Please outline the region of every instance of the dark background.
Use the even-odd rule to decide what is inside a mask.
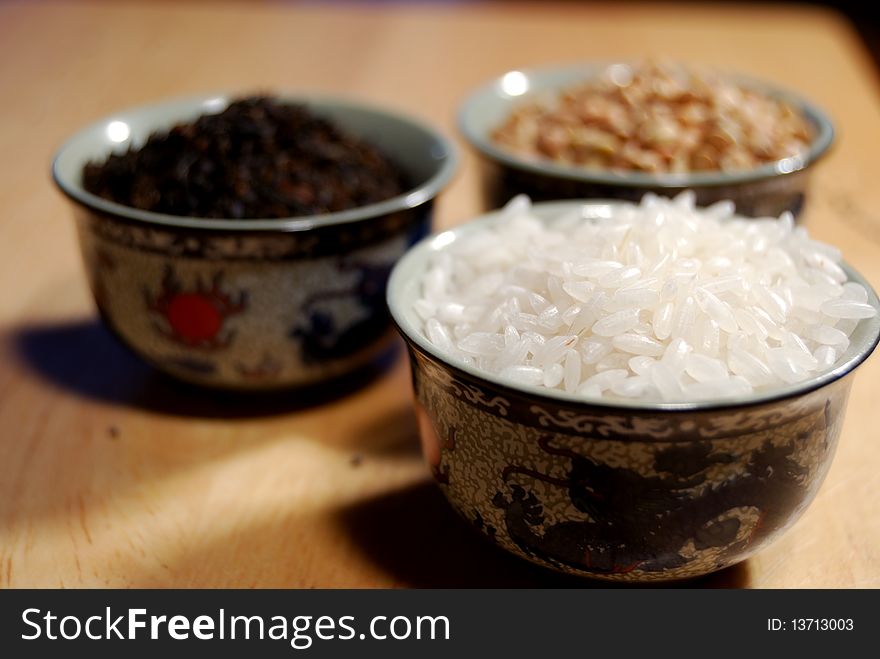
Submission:
[[[861,36],[874,61],[875,67],[875,74],[880,74],[880,20],[878,20],[880,9],[875,1],[865,0],[858,2],[850,0],[846,0],[842,2],[825,2],[805,3],[825,6],[839,10],[849,18]]]
[[[844,0],[836,2],[828,1],[808,1],[792,2],[780,1],[761,3],[763,2],[727,2],[723,4],[741,4],[746,10],[749,4],[806,5],[818,6],[837,11],[847,17],[861,37],[875,65],[875,75],[880,79],[880,5],[874,0]],[[692,0],[692,4],[707,4],[706,0]],[[468,0],[445,0],[449,2],[460,2]],[[584,0],[566,0],[573,3],[580,2]],[[507,0],[515,3],[520,0]],[[420,0],[409,0],[416,3]],[[521,0],[527,2],[532,0]]]

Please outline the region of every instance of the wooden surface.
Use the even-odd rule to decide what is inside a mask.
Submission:
[[[482,541],[451,513],[427,478],[419,454],[406,365],[401,359],[378,379],[333,400],[223,398],[178,387],[125,354],[98,324],[82,272],[69,210],[49,181],[48,164],[55,146],[77,127],[114,110],[167,96],[210,90],[312,89],[345,93],[402,109],[436,123],[454,135],[453,114],[461,96],[484,80],[508,69],[590,59],[658,55],[711,64],[781,82],[824,105],[840,127],[838,147],[819,169],[806,222],[813,233],[842,247],[847,260],[880,285],[880,117],[875,74],[851,28],[833,13],[803,8],[622,5],[615,9],[575,5],[356,4],[110,2],[70,3],[0,3],[0,508],[0,587],[85,586],[383,587],[388,586],[591,586],[592,582],[563,578],[510,557]],[[751,561],[688,585],[770,587],[880,587],[880,358],[862,368],[854,386],[839,451],[827,480],[809,511],[785,537]],[[467,152],[459,175],[438,206],[438,226],[450,226],[480,211],[474,158]]]

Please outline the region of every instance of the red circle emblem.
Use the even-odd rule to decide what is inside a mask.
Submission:
[[[216,336],[223,324],[223,318],[219,311],[211,300],[199,294],[193,293],[181,293],[174,296],[169,303],[167,309],[167,318],[170,325],[175,334],[184,339],[195,342],[209,340]]]

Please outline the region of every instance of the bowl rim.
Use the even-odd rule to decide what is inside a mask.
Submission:
[[[777,84],[752,76],[712,68],[713,72],[733,82],[787,102],[799,109],[816,128],[817,132],[806,153],[800,156],[785,158],[746,170],[648,174],[643,172],[603,169],[590,169],[557,164],[551,161],[539,159],[529,160],[518,157],[512,152],[497,146],[474,126],[470,119],[477,105],[486,99],[498,96],[496,92],[505,76],[511,73],[521,73],[527,77],[538,78],[554,75],[573,76],[573,83],[581,74],[583,81],[596,76],[608,67],[618,64],[630,66],[637,62],[624,60],[603,60],[556,66],[510,70],[492,79],[469,93],[459,107],[457,114],[457,127],[468,143],[486,158],[511,168],[543,176],[549,176],[588,183],[620,187],[640,187],[660,189],[705,188],[729,186],[793,175],[806,169],[826,155],[834,141],[836,131],[833,123],[825,111],[805,97]],[[530,97],[527,93],[510,97],[507,102],[510,108]],[[559,91],[570,83],[548,87]]]
[[[462,236],[499,221],[502,211],[496,210],[442,232],[426,237],[411,247],[395,265],[390,275],[386,293],[386,298],[392,320],[405,340],[440,363],[446,368],[466,375],[477,383],[495,390],[507,391],[545,403],[608,413],[682,413],[722,411],[739,408],[758,406],[798,397],[824,387],[846,376],[868,358],[880,341],[880,314],[864,321],[870,325],[868,339],[845,361],[830,369],[801,382],[739,397],[677,402],[631,401],[623,399],[586,399],[568,392],[525,384],[514,383],[468,365],[452,361],[431,343],[408,319],[403,304],[403,290],[414,273],[408,271],[422,267],[432,253],[437,253]],[[531,207],[539,212],[558,212],[581,207],[586,217],[589,211],[593,211],[593,217],[601,217],[601,207],[607,210],[613,206],[633,206],[632,202],[590,199],[540,202]],[[840,262],[849,279],[864,286],[868,293],[868,302],[880,311],[880,300],[873,288],[861,274],[845,262]]]
[[[71,200],[97,212],[141,223],[166,227],[216,231],[272,231],[295,232],[362,221],[397,212],[413,209],[435,198],[448,184],[456,173],[460,162],[459,149],[452,140],[429,124],[411,116],[352,98],[318,93],[280,91],[267,94],[284,101],[320,107],[361,110],[374,115],[380,115],[420,131],[441,146],[443,153],[433,174],[424,181],[396,196],[379,202],[337,212],[306,216],[242,219],[180,216],[143,210],[110,201],[86,191],[79,182],[60,172],[59,161],[75,142],[84,139],[85,135],[112,121],[122,120],[135,113],[171,106],[181,106],[180,112],[202,108],[208,113],[220,112],[231,100],[250,95],[246,93],[222,92],[173,97],[129,107],[105,116],[82,127],[65,139],[52,158],[51,173],[54,183]],[[170,119],[169,127],[185,119]]]

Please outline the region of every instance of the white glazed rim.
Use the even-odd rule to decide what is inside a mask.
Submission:
[[[655,174],[597,169],[589,169],[563,165],[547,160],[522,158],[496,145],[484,134],[473,125],[472,117],[478,105],[488,98],[493,98],[504,76],[511,71],[499,76],[472,92],[461,105],[458,114],[458,128],[468,142],[485,157],[506,166],[544,176],[552,176],[581,182],[622,187],[670,188],[675,189],[717,187],[741,184],[790,175],[805,170],[826,154],[834,141],[835,131],[833,122],[818,106],[792,91],[759,79],[739,74],[724,74],[726,78],[772,97],[781,99],[801,110],[816,129],[816,135],[803,157],[784,159],[741,171],[670,173]],[[551,75],[572,76],[574,80],[584,80],[615,64],[629,64],[630,62],[605,61],[558,67],[519,70],[526,76],[538,79]],[[529,97],[527,93],[510,101],[510,108]]]
[[[605,399],[587,399],[568,392],[512,382],[468,365],[451,361],[426,338],[411,319],[416,314],[412,308],[416,291],[431,254],[439,252],[459,238],[498,221],[501,211],[494,211],[442,233],[427,237],[412,247],[397,263],[391,273],[387,290],[387,302],[393,319],[404,338],[452,370],[461,371],[493,388],[510,390],[537,398],[570,405],[634,412],[695,412],[759,405],[803,395],[837,381],[851,372],[870,356],[880,340],[880,315],[861,321],[853,334],[854,338],[840,363],[832,369],[801,382],[743,396],[688,402],[648,402]],[[631,204],[624,202],[597,200],[573,200],[536,203],[532,207],[533,212],[543,220],[580,207],[585,218],[607,217],[612,207]],[[863,285],[868,292],[868,302],[880,311],[880,300],[871,285],[856,271],[846,263],[841,263],[850,280]]]
[[[131,107],[104,117],[85,126],[68,138],[56,152],[51,167],[53,179],[60,189],[73,200],[89,208],[110,215],[155,225],[178,228],[223,231],[271,231],[294,232],[360,221],[417,207],[435,198],[455,174],[459,161],[459,153],[453,142],[427,124],[408,116],[358,101],[330,96],[279,92],[272,95],[284,101],[328,107],[357,109],[401,123],[422,133],[442,147],[442,153],[435,172],[425,181],[402,194],[380,202],[338,212],[318,215],[284,218],[227,219],[180,216],[142,210],[106,200],[85,190],[78,181],[63,172],[60,163],[71,146],[86,139],[88,134],[97,128],[139,112],[177,106],[180,116],[157,124],[152,130],[168,128],[175,123],[195,116],[195,111],[217,112],[239,95],[234,93],[218,93],[174,98],[154,103]]]

